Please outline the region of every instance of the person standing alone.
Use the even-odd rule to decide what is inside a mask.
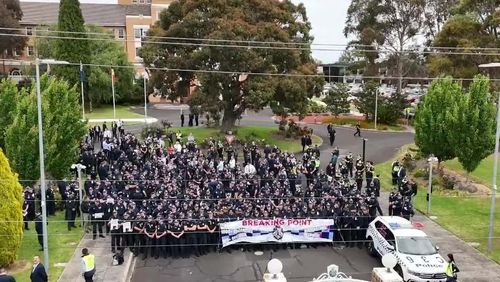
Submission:
[[[33,261],[34,262],[30,276],[31,282],[46,282],[48,281],[48,277],[44,266],[40,261],[40,257],[38,256],[34,256]]]
[[[95,259],[94,255],[90,254],[89,253],[87,248],[83,248],[82,251],[82,274],[86,282],[91,282],[93,281],[93,277],[96,271],[95,266]]]

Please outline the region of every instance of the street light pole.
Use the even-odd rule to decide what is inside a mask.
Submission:
[[[431,203],[432,185],[433,165],[434,164],[432,163],[437,161],[437,158],[433,156],[432,156],[428,159],[429,165],[429,180],[427,196],[427,215],[430,215],[431,209]]]
[[[48,246],[47,218],[46,205],[46,185],[45,181],[44,160],[43,130],[42,125],[42,105],[40,83],[40,61],[38,58],[35,60],[36,72],[36,81],[37,103],[38,126],[39,152],[40,175],[41,197],[42,225],[43,239],[44,262],[46,266],[47,275],[49,273],[50,265],[49,261]]]
[[[499,155],[500,123],[500,93],[497,94],[498,98],[497,104],[496,133],[495,145],[494,162],[493,175],[492,184],[493,188],[492,190],[490,210],[489,231],[488,236],[487,253],[491,253],[493,246],[494,227],[495,215],[495,206],[497,186],[497,182],[498,162]]]
[[[42,222],[43,244],[44,258],[44,262],[47,268],[46,271],[49,275],[50,263],[49,264],[48,242],[47,218],[46,203],[46,186],[45,179],[44,156],[43,131],[42,112],[42,102],[40,80],[40,62],[48,65],[52,64],[59,65],[65,64],[64,65],[70,64],[65,61],[58,61],[51,59],[45,59],[41,60],[37,57],[35,61],[36,77],[37,107],[38,127],[39,155],[40,177],[41,199]]]
[[[375,104],[375,108],[374,125],[375,129],[377,129],[377,125],[378,111],[378,96],[379,90],[377,87],[376,91]]]
[[[144,106],[145,120],[145,124],[147,128],[147,125],[147,92],[147,73],[146,70],[143,76],[144,90]]]

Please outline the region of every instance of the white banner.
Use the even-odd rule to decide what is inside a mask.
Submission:
[[[248,219],[246,220],[235,221],[220,224],[222,243],[223,247],[239,243],[254,243],[277,242],[281,243],[320,242],[333,242],[334,219]]]

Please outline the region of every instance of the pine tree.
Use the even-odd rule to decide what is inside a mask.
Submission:
[[[77,39],[67,39],[63,37],[73,37],[86,38],[85,31],[84,21],[78,0],[61,0],[59,8],[58,31],[64,31],[58,34],[58,36],[63,38],[57,40],[56,51],[56,59],[67,61],[71,63],[77,63],[81,62],[86,63],[90,63],[90,52],[89,43],[87,40]],[[79,66],[54,66],[53,69],[55,75],[68,81],[71,86],[79,82]],[[87,76],[89,75],[89,71],[86,67],[85,71]],[[65,32],[77,32],[75,33],[63,33]]]
[[[22,209],[22,188],[18,180],[18,176],[12,170],[6,157],[0,148],[0,198],[2,202],[0,206],[0,234],[2,234],[2,238],[0,241],[0,265],[8,265],[14,262],[17,256],[17,253],[21,245],[23,234],[22,224],[23,220]]]
[[[350,104],[348,100],[349,96],[349,91],[348,84],[340,83],[335,85],[333,89],[328,92],[328,94],[323,101],[327,104],[327,108],[333,115],[337,116],[343,113],[349,113],[350,109]]]

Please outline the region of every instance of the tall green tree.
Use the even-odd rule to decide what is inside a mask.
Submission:
[[[237,120],[246,109],[260,110],[272,100],[286,103],[289,108],[305,110],[308,98],[321,92],[324,79],[299,76],[316,74],[316,68],[309,50],[278,48],[259,48],[228,42],[204,42],[200,45],[200,41],[192,40],[178,41],[186,44],[172,44],[171,40],[147,38],[164,43],[153,46],[146,44],[144,58],[146,65],[175,69],[170,71],[174,78],[170,78],[161,72],[159,81],[175,82],[187,85],[196,79],[202,87],[193,95],[203,95],[196,101],[202,101],[202,109],[212,108],[213,103],[219,103],[222,114],[222,130],[226,131],[232,128]],[[306,15],[305,7],[301,4],[295,5],[289,1],[273,1],[263,0],[241,1],[224,0],[208,1],[196,1],[180,0],[172,3],[161,15],[157,28],[162,28],[162,36],[204,39],[279,42],[309,44],[313,41],[309,33],[311,26]],[[250,74],[249,73],[294,74],[298,75],[292,79]],[[200,70],[209,72],[183,71],[179,69]],[[179,91],[179,87],[168,87],[169,90]],[[236,45],[231,47],[223,47],[219,45]],[[290,92],[297,94],[291,98]]]
[[[77,0],[60,0],[59,15],[57,27],[58,31],[62,31],[57,35],[62,38],[56,40],[55,59],[67,61],[71,63],[77,63],[82,62],[87,64],[90,60],[90,50],[89,41],[85,40],[86,36],[85,31],[85,22],[80,7],[80,2]],[[62,65],[53,67],[53,71],[55,75],[68,81],[70,85],[74,85],[79,82],[79,68],[76,66],[63,66]],[[85,69],[87,76],[90,72],[90,68]],[[72,33],[65,33],[67,32],[74,32]]]
[[[36,93],[28,94],[23,88],[22,93],[18,98],[17,105],[13,105],[15,110],[14,117],[12,124],[7,127],[5,141],[5,152],[9,159],[12,167],[15,172],[19,174],[20,178],[24,180],[35,180],[39,178],[38,134],[36,123],[37,125]],[[34,90],[33,86],[29,91]]]
[[[86,131],[86,124],[79,119],[81,110],[78,100],[78,94],[74,87],[69,87],[68,83],[53,77],[49,79],[45,74],[41,79],[42,105],[46,170],[49,176],[61,179],[69,173],[69,167],[77,158],[78,146]],[[15,171],[20,175],[21,179],[34,180],[39,179],[38,134],[36,96],[36,88],[33,84],[28,93],[23,93],[23,98],[18,100],[15,112],[14,122],[8,127],[6,135],[6,152]]]
[[[478,75],[470,85],[467,93],[458,99],[453,110],[450,112],[452,120],[452,126],[449,130],[456,156],[464,169],[469,173],[475,170],[481,161],[494,151],[495,139],[495,128],[496,122],[495,117],[496,111],[493,98],[490,92],[490,86],[489,79],[482,75]]]
[[[0,35],[0,53],[4,59],[8,56],[13,54],[13,50],[22,50],[26,44],[27,37],[14,36],[21,33],[20,31],[14,29],[21,29],[20,22],[22,18],[23,14],[19,4],[19,0],[0,0],[0,28],[9,28],[13,30],[9,30],[7,29],[0,32],[8,35]],[[3,61],[3,71],[6,72],[5,63]]]
[[[17,257],[17,254],[22,242],[23,233],[22,224],[23,219],[22,210],[22,188],[18,180],[17,174],[13,172],[6,157],[5,156],[2,149],[0,149],[0,196],[2,200],[2,204],[0,206],[0,232],[2,235],[2,240],[0,240],[0,265],[9,265],[14,262]]]
[[[451,77],[436,80],[432,83],[425,97],[418,107],[415,119],[415,142],[422,152],[427,155],[433,154],[440,162],[452,159],[456,156],[450,132],[453,130],[451,118],[449,112],[454,106],[460,98],[462,94],[462,86],[458,83],[454,82]]]
[[[327,95],[323,100],[327,105],[327,109],[336,116],[343,113],[350,113],[350,102],[348,101],[349,95],[349,85],[342,83],[338,83],[334,85],[333,89],[330,90]]]
[[[363,85],[363,88],[359,95],[357,101],[356,99],[354,103],[359,112],[364,114],[367,119],[373,120],[375,112],[375,106],[378,84],[374,82],[368,82]]]
[[[0,113],[2,113],[0,116],[0,148],[5,149],[5,133],[8,126],[13,123],[14,113],[12,107],[16,105],[16,101],[18,93],[17,85],[13,80],[8,79],[0,81]]]
[[[454,49],[445,49],[438,50],[437,54],[433,54],[429,59],[428,66],[430,73],[434,76],[444,74],[451,75],[458,78],[470,78],[479,73],[478,65],[498,61],[500,57],[494,49],[479,51],[471,48],[500,48],[500,36],[499,32],[500,26],[500,0],[461,0],[452,10],[454,15],[449,18],[441,30],[435,37],[432,45],[438,47],[449,47]],[[478,54],[465,54],[467,53],[480,53]]]
[[[112,33],[103,29],[103,28],[91,25],[86,25],[85,30],[89,33],[88,38],[98,38],[101,40],[89,40],[90,51],[89,63],[97,65],[112,65],[129,66],[114,69],[117,80],[115,83],[115,94],[117,102],[127,102],[142,99],[143,95],[142,88],[139,89],[134,86],[134,70],[129,62],[126,54],[119,42],[115,41]],[[91,73],[86,73],[85,78],[85,83],[86,87],[85,94],[86,99],[90,108],[104,104],[112,103],[111,77],[110,68],[106,67],[92,67]],[[37,43],[40,58],[52,58],[56,57],[56,52],[57,42],[53,40],[44,38],[38,38]],[[98,33],[106,35],[93,35]],[[75,72],[78,69],[73,68]]]

